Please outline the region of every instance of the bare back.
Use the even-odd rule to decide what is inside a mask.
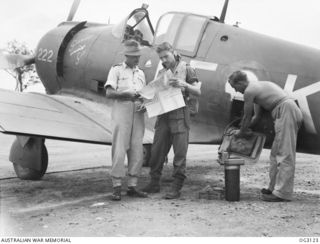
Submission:
[[[271,82],[267,81],[251,81],[246,89],[244,93],[245,100],[250,97],[253,99],[253,102],[259,105],[265,109],[269,111],[273,109],[275,105],[276,104],[281,100],[287,97],[288,97],[288,95],[282,88],[275,84]]]

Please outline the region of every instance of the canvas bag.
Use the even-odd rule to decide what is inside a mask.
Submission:
[[[189,109],[190,115],[193,116],[194,116],[198,113],[199,109],[199,102],[197,98],[197,97],[194,96],[190,94],[189,93],[186,97],[186,103]]]

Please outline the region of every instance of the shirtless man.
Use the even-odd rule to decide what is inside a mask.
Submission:
[[[242,120],[240,129],[237,136],[245,135],[248,131],[248,128],[255,125],[258,121],[261,115],[261,107],[270,112],[274,121],[275,136],[271,150],[270,159],[270,168],[269,173],[270,181],[268,189],[261,189],[262,194],[261,199],[264,201],[274,202],[285,201],[291,201],[293,191],[295,164],[295,159],[297,135],[299,129],[302,123],[302,114],[295,101],[286,94],[284,90],[274,83],[267,81],[257,81],[249,80],[246,74],[241,71],[236,71],[229,77],[228,81],[233,88],[244,95],[244,115]]]

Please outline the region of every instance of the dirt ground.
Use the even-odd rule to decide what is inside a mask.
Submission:
[[[110,147],[48,140],[46,144],[49,152],[49,165],[48,172],[41,181],[22,181],[16,178],[7,157],[13,137],[0,134],[0,177],[1,203],[0,234],[4,236],[61,236],[80,237],[141,236],[224,237],[301,237],[320,236],[319,188],[320,184],[320,157],[315,155],[297,154],[294,201],[283,203],[269,203],[259,200],[259,192],[262,187],[266,187],[268,182],[268,150],[264,150],[258,163],[241,167],[240,185],[241,193],[239,202],[229,202],[217,197],[213,200],[199,199],[199,191],[208,186],[224,188],[224,168],[216,162],[217,146],[191,145],[188,155],[188,178],[182,192],[182,197],[178,200],[165,200],[161,198],[170,185],[172,168],[172,154],[164,170],[161,193],[151,195],[146,199],[129,198],[125,194],[126,185],[123,185],[123,198],[121,202],[111,202],[110,197],[112,189],[110,174]],[[139,186],[145,185],[148,180],[148,168],[144,168]]]

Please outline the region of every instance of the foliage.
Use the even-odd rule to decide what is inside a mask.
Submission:
[[[8,73],[13,76],[16,80],[17,81],[16,90],[22,91],[29,86],[40,82],[40,79],[37,74],[34,64],[16,68],[15,70],[11,71],[8,70]],[[7,47],[6,49],[8,53],[13,54],[30,55],[34,55],[34,53],[30,48],[29,49],[25,43],[17,41],[18,40],[12,40],[7,43]]]

